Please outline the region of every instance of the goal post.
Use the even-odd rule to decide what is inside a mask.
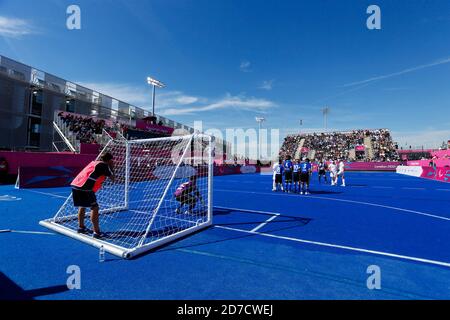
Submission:
[[[110,140],[98,157],[107,152],[112,153],[114,164],[114,179],[106,179],[102,188],[95,194],[99,205],[99,226],[104,236],[100,239],[93,239],[89,208],[86,209],[85,224],[89,231],[88,233],[78,233],[78,209],[73,205],[72,195],[69,196],[53,218],[41,221],[42,226],[97,247],[103,247],[105,251],[124,258],[132,257],[205,228],[212,224],[212,197],[214,141],[212,135],[198,134],[141,140]]]

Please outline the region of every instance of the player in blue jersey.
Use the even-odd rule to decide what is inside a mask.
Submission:
[[[304,160],[300,165],[300,182],[301,180],[300,194],[304,194],[308,195],[309,193],[309,189],[310,175],[312,171],[312,166],[309,159]]]
[[[285,192],[291,192],[292,178],[292,174],[293,164],[291,160],[291,157],[288,155],[286,158],[286,159],[283,164],[284,169],[285,185]]]
[[[282,178],[284,170],[282,161],[281,158],[278,162],[273,165],[273,187],[272,191],[278,191],[278,190],[279,185],[281,187],[281,191],[284,191]]]
[[[293,163],[293,188],[295,193],[298,193],[300,189],[300,183],[299,185],[300,177],[300,162],[297,158]]]

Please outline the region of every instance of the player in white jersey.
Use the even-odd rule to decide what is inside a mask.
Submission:
[[[331,160],[331,162],[328,168],[330,172],[331,185],[333,186],[337,185],[337,182],[338,168],[335,160]]]
[[[339,176],[340,178],[341,176],[342,182],[341,186],[345,187],[345,165],[343,160],[341,159],[339,162],[338,167],[338,171],[336,180],[336,184]]]
[[[281,187],[281,191],[284,191],[282,178],[284,170],[282,160],[280,159],[278,163],[274,163],[273,168],[273,186],[272,191],[277,191],[279,186]]]

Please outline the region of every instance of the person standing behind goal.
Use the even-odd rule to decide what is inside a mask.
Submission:
[[[90,216],[93,227],[93,237],[97,239],[101,238],[102,236],[99,225],[99,205],[98,205],[95,193],[101,189],[103,183],[108,176],[114,182],[113,167],[113,157],[110,153],[106,153],[101,157],[101,161],[93,161],[86,166],[76,177],[71,184],[72,188],[73,205],[78,208],[78,217],[79,227],[77,232],[85,234],[88,231],[84,223],[87,206],[91,209],[91,214]]]

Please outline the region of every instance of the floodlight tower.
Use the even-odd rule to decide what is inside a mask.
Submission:
[[[262,126],[262,123],[267,120],[263,117],[256,117],[255,119],[257,123],[258,121],[259,126],[259,130],[261,130]]]
[[[328,107],[326,107],[322,109],[322,111],[324,119],[324,127],[326,131],[328,127],[328,116],[330,112],[330,108]]]
[[[147,83],[153,87],[152,90],[152,116],[155,116],[155,89],[156,87],[160,88],[164,88],[165,86],[165,84],[164,84],[158,80],[155,79],[150,77],[147,77]]]

